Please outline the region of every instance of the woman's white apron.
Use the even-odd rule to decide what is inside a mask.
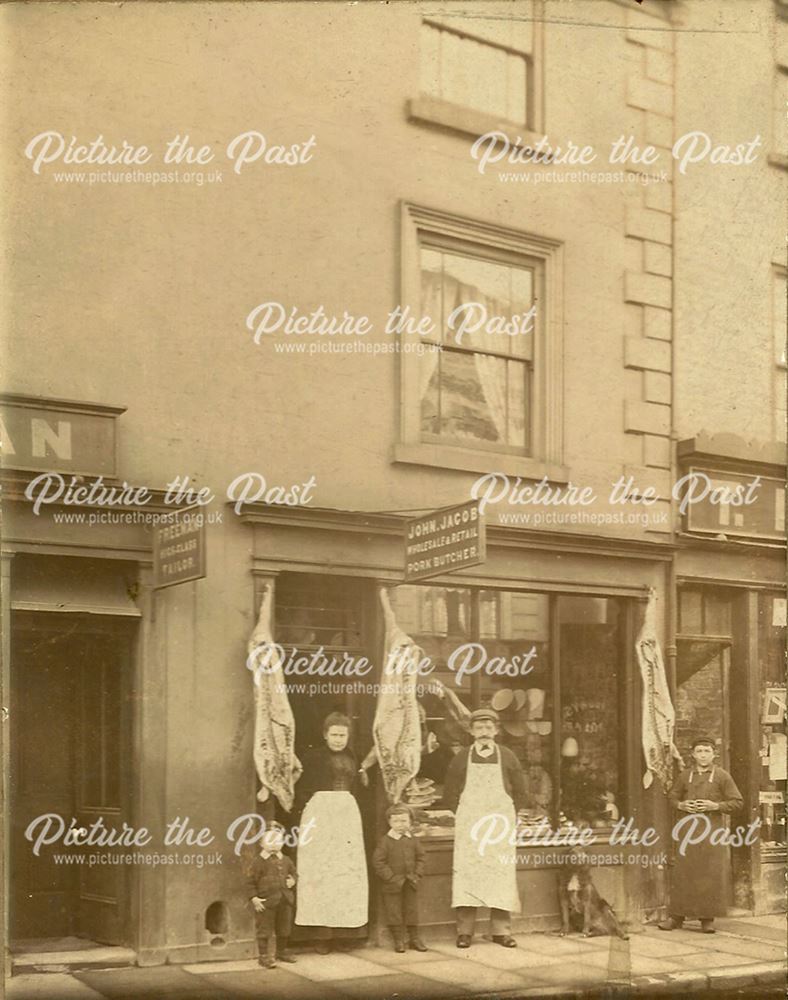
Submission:
[[[496,748],[497,764],[477,764],[469,757],[465,787],[460,798],[456,815],[453,869],[452,907],[468,906],[496,908],[510,912],[521,912],[516,879],[516,847],[510,843],[511,834],[515,832],[516,814],[513,801],[504,787],[500,751]],[[503,815],[508,823],[507,834],[500,843],[484,845],[484,852],[480,853],[481,844],[472,838],[471,833],[478,820],[493,814]]]
[[[360,813],[353,795],[348,791],[319,791],[314,794],[304,809],[301,822],[301,830],[309,829],[308,841],[299,845],[297,860],[298,887],[295,923],[302,926],[359,927],[368,922],[368,879]]]

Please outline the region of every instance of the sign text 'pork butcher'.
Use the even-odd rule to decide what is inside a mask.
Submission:
[[[405,528],[405,583],[440,575],[483,563],[486,556],[485,523],[479,509],[479,500],[473,500],[454,507],[444,509],[407,521]]]

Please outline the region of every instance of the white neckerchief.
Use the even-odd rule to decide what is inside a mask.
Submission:
[[[494,754],[496,748],[494,743],[490,748],[485,750],[480,748],[475,742],[473,748],[477,755],[483,758],[487,758]]]
[[[411,833],[407,831],[403,833],[395,831],[390,829],[387,835],[391,838],[395,840],[400,840],[403,836],[409,838],[411,837]]]
[[[282,852],[270,852],[263,850],[261,852],[261,856],[264,860],[268,860],[269,858],[274,857],[281,861],[282,857]]]
[[[709,772],[702,772],[698,771],[693,767],[691,770],[690,776],[687,784],[692,784],[693,777],[696,773],[699,777],[703,774],[709,774],[709,782],[713,781],[715,769],[714,765],[712,764]]]

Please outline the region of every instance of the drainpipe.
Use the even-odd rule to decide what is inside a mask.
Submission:
[[[677,448],[678,434],[676,428],[676,330],[677,326],[676,313],[677,249],[676,245],[677,187],[675,161],[671,161],[672,193],[671,218],[671,330],[670,349],[671,369],[670,392],[670,531],[671,555],[666,574],[666,662],[667,680],[674,707],[676,702],[677,626],[677,605],[678,601],[675,544],[677,539],[675,503],[673,499],[673,489],[678,477]],[[675,137],[677,119],[677,106],[679,41],[678,32],[674,36],[673,57],[672,120]]]
[[[671,247],[671,274],[670,405],[670,454],[669,458],[670,480],[669,514],[670,530],[669,537],[671,546],[670,557],[665,570],[665,662],[668,686],[671,700],[675,709],[677,689],[677,647],[678,613],[677,574],[676,570],[677,514],[673,494],[678,468],[677,456],[676,383],[677,378],[676,361],[676,290],[677,272],[676,221],[677,203],[675,162],[672,162]],[[670,880],[668,871],[661,864],[656,874],[656,891],[659,917],[664,920],[669,914]],[[673,97],[672,120],[675,137],[677,119],[678,61],[678,39],[674,35],[673,68]],[[664,798],[657,808],[660,826],[670,821],[670,807]]]

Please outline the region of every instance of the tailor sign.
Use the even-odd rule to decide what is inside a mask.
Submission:
[[[154,588],[158,589],[196,580],[206,577],[205,522],[205,514],[196,507],[170,515],[168,519],[154,527],[153,565],[154,571]]]
[[[454,507],[442,509],[408,521],[405,526],[405,582],[411,582],[441,575],[483,563],[486,557],[485,521],[480,511],[480,500],[473,500]]]

